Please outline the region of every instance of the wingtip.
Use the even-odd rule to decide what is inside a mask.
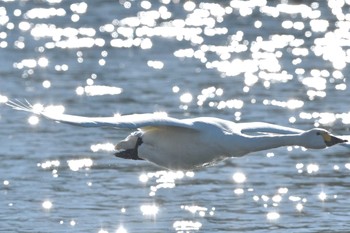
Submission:
[[[34,113],[37,114],[41,114],[41,112],[43,111],[43,107],[42,105],[40,109],[40,106],[33,106],[28,100],[24,99],[24,101],[22,101],[18,99],[11,100],[9,99],[5,104],[15,110],[23,111],[28,112]]]

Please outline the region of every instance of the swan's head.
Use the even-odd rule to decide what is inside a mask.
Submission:
[[[326,130],[318,128],[317,128],[309,130],[303,133],[303,141],[304,147],[312,149],[320,149],[328,147],[341,143],[347,142],[347,140],[344,140],[340,138],[336,137]]]

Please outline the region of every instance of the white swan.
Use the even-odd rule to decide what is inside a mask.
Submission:
[[[212,164],[230,157],[239,157],[249,153],[284,146],[290,146],[297,145],[313,149],[320,149],[332,146],[339,143],[347,142],[347,140],[334,136],[324,129],[317,128],[306,131],[277,125],[259,122],[249,123],[235,123],[230,121],[209,117],[204,117],[189,119],[177,119],[158,114],[141,114],[107,117],[86,117],[63,114],[58,114],[44,109],[36,110],[28,103],[9,101],[6,104],[17,110],[27,111],[47,118],[56,121],[84,127],[107,127],[137,129],[137,131],[131,134],[124,140],[120,142],[116,145],[116,151],[115,155],[122,158],[138,160],[146,160],[165,168],[177,170],[189,170]],[[259,135],[249,135],[253,133]]]

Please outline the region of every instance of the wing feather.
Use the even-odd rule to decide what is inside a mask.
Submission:
[[[145,127],[160,127],[164,126],[173,127],[181,127],[195,130],[191,121],[181,120],[169,117],[162,114],[155,113],[143,114],[122,115],[118,115],[111,117],[88,117],[58,113],[54,111],[50,111],[44,108],[39,110],[34,108],[28,101],[22,102],[17,100],[15,101],[8,101],[6,104],[14,109],[29,112],[46,118],[52,120],[59,122],[78,126],[87,127],[109,127],[122,128],[135,129]]]
[[[261,133],[278,134],[299,134],[305,131],[288,127],[262,122],[253,122],[251,123],[240,123],[241,131],[243,133],[252,133],[257,134]]]

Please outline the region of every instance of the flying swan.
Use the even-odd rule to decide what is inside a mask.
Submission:
[[[175,170],[190,170],[213,164],[224,159],[232,157],[239,157],[249,153],[259,151],[285,146],[292,146],[296,145],[312,149],[321,149],[335,145],[335,144],[347,142],[347,140],[333,135],[324,129],[316,128],[307,131],[266,123],[259,122],[247,123],[236,123],[218,118],[208,117],[203,117],[188,119],[178,119],[158,114],[138,114],[108,117],[86,117],[71,115],[49,111],[44,108],[40,110],[35,109],[30,103],[18,101],[8,101],[7,105],[11,106],[13,109],[25,111],[56,121],[73,125],[87,127],[106,127],[135,129],[137,130],[121,141],[115,146],[115,156],[126,159],[141,160],[146,160],[164,168]]]

